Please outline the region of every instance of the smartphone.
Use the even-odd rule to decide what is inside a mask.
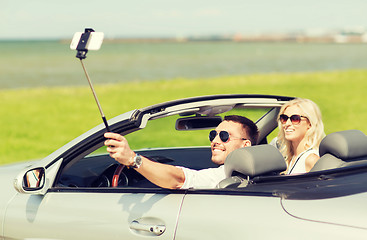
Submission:
[[[90,36],[86,45],[86,50],[99,50],[102,44],[104,36],[104,33],[102,32],[92,32],[91,31]],[[73,37],[72,41],[70,45],[70,49],[76,50],[80,40],[83,33],[84,32],[76,32]]]

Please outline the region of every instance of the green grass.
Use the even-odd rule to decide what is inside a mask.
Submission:
[[[131,82],[122,84],[96,85],[95,88],[105,114],[108,119],[130,110],[166,101],[187,97],[215,94],[233,94],[238,93],[255,94],[270,94],[294,96],[312,99],[321,107],[326,133],[349,129],[359,129],[367,133],[366,119],[367,113],[365,105],[367,84],[367,70],[350,70],[346,71],[287,74],[265,74],[238,76],[232,76],[204,79],[177,79],[166,81],[142,82]],[[15,162],[44,157],[74,138],[93,127],[101,123],[100,116],[89,87],[70,87],[42,88],[15,90],[0,90],[1,109],[0,130],[0,164]],[[134,142],[134,147],[148,147],[149,140],[136,138]]]

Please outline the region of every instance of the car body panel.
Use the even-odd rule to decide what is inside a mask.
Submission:
[[[2,196],[6,195],[8,200],[9,200],[10,195],[11,196],[18,192],[14,190],[13,182],[15,178],[18,174],[21,171],[30,167],[33,163],[31,162],[27,162],[25,163],[21,163],[11,164],[5,165],[0,167],[0,178],[4,181],[0,181],[0,189],[4,192]],[[3,202],[5,198],[0,198],[0,206],[3,206],[4,202]]]
[[[244,196],[193,194],[188,193],[185,197],[184,203],[182,209],[175,239],[295,239],[317,239],[321,240],[328,239],[364,239],[367,233],[366,230],[345,227],[329,224],[321,224],[315,221],[306,221],[302,219],[296,218],[286,213],[281,207],[280,198],[278,197],[261,196],[257,193],[250,193]],[[296,205],[300,200],[290,200]]]
[[[17,194],[17,192],[14,187],[13,182],[15,178],[22,170],[27,168],[32,165],[32,162],[25,162],[23,163],[9,164],[0,167],[0,187],[1,191],[0,204],[0,235],[1,237],[3,233],[2,233],[5,216],[7,207],[12,198]]]
[[[321,222],[338,224],[357,228],[361,228],[367,230],[367,209],[366,205],[367,193],[366,192],[357,194],[340,197],[325,199],[317,200],[283,200],[282,204],[285,210],[290,214],[298,218]]]

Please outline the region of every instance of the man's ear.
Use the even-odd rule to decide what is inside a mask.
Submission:
[[[252,146],[251,141],[249,140],[244,140],[243,143],[242,147],[247,147]]]

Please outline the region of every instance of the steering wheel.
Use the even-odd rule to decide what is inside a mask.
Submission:
[[[125,165],[119,164],[116,168],[113,175],[112,180],[111,188],[112,187],[123,186],[127,186],[128,184],[128,179],[126,175],[122,172],[125,167]]]

